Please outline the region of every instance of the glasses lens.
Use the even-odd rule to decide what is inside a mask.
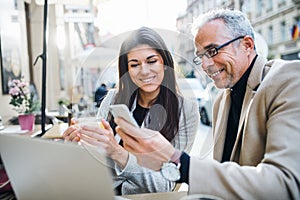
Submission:
[[[194,58],[193,61],[196,65],[200,65],[201,63],[201,58],[198,56]]]
[[[218,54],[218,52],[216,48],[210,48],[212,49],[208,49],[206,52],[207,57],[211,58],[212,57]]]

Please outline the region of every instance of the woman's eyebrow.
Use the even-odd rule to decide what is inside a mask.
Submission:
[[[131,59],[127,61],[129,62],[127,63],[132,62],[138,62],[138,60],[136,59]]]
[[[130,62],[138,62],[138,59],[133,59],[135,58],[128,60],[128,64]],[[154,57],[159,56],[155,54],[153,55],[151,55],[146,58],[146,59],[150,59]]]
[[[150,59],[154,57],[159,56],[155,54],[154,55],[148,56],[147,59]]]

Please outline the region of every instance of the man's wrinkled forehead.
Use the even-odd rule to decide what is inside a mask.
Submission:
[[[199,28],[194,37],[194,41],[195,53],[203,52],[204,51],[210,48],[217,46],[222,43],[225,38],[231,38],[229,31],[227,30],[225,25],[223,21],[219,19],[211,21],[210,21],[205,24],[200,28]]]
[[[206,33],[211,29],[209,26],[207,30],[205,26],[201,27],[203,28],[198,29],[198,31],[194,37],[194,41],[195,53],[196,55],[206,50],[207,49],[212,47],[215,46],[215,41],[210,37],[210,34]]]

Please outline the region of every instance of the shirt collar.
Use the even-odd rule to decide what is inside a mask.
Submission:
[[[247,81],[251,71],[254,65],[255,61],[257,57],[257,54],[252,61],[249,67],[240,79],[231,89],[231,93],[234,94],[241,95],[245,93]]]

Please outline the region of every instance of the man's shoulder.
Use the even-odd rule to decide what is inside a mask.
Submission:
[[[289,60],[277,59],[273,59],[275,60],[270,60],[266,63],[266,67],[269,67],[271,72],[272,70],[273,72],[271,73],[283,73],[281,74],[288,73],[294,73],[298,71],[300,71],[300,60]]]
[[[274,59],[276,60],[271,60],[266,63],[265,71],[265,75],[262,82],[261,83],[260,87],[262,87],[266,89],[270,93],[274,93],[274,94],[282,90],[279,89],[282,88],[287,88],[287,87],[291,88],[291,86],[300,84],[299,73],[300,75],[300,61],[298,60],[290,60]]]
[[[266,66],[271,66],[269,67],[275,66],[290,65],[299,65],[300,61],[300,60],[291,60],[275,59],[271,59],[273,60],[268,60],[266,64]]]

